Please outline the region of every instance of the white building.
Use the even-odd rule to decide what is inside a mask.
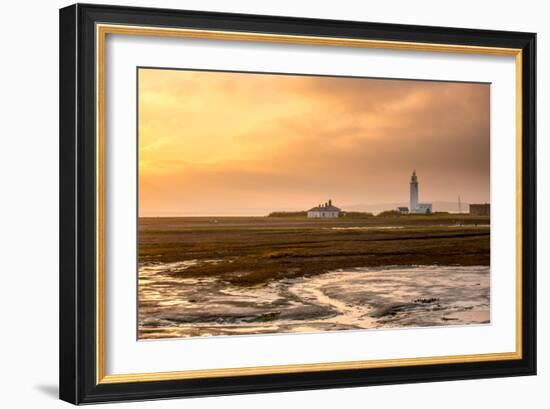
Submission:
[[[419,203],[418,201],[419,195],[418,180],[415,169],[413,171],[410,182],[410,203],[409,212],[413,214],[432,214],[432,203]]]
[[[340,217],[341,209],[332,205],[332,201],[330,200],[324,204],[320,204],[320,205],[311,209],[307,211],[308,218],[335,218]]]
[[[432,204],[430,203],[419,203],[416,209],[415,213],[420,214],[431,214],[432,212]]]

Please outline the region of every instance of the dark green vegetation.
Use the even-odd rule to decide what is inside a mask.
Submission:
[[[273,212],[268,215],[268,217],[307,217],[307,212],[305,211],[297,211],[295,212]]]
[[[294,218],[298,217],[303,218],[307,218],[307,211],[298,211],[294,212],[273,212],[268,215],[268,217],[277,217]],[[374,215],[369,212],[351,212],[343,211],[340,217],[344,217],[349,218],[349,217],[360,218],[373,217]],[[395,212],[396,215],[401,215],[399,212]],[[392,212],[394,211],[389,211]]]
[[[374,213],[366,212],[352,212],[346,211],[342,213],[344,215],[341,217],[352,218],[366,218],[375,216],[372,214]]]
[[[447,214],[443,215],[415,215],[382,217],[323,219],[312,219],[292,217],[225,217],[141,218],[139,222],[139,263],[174,262],[197,259],[197,264],[184,270],[174,270],[170,274],[189,276],[215,275],[235,285],[247,286],[263,284],[273,279],[312,275],[342,268],[399,265],[489,265],[490,245],[489,217]]]

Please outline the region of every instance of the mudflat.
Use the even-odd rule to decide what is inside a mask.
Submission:
[[[264,285],[273,280],[311,276],[339,269],[391,266],[430,265],[463,266],[488,266],[490,262],[490,229],[488,216],[452,215],[408,215],[389,217],[342,217],[335,219],[310,219],[302,217],[205,217],[139,218],[139,267],[155,264],[189,262],[184,268],[168,268],[163,274],[179,277],[214,277],[235,286],[251,286]]]

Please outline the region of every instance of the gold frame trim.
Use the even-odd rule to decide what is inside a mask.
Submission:
[[[481,362],[509,360],[518,360],[522,358],[522,173],[522,49],[442,44],[371,40],[310,36],[302,36],[224,31],[170,28],[105,24],[96,24],[96,138],[97,159],[96,182],[97,196],[96,293],[96,384],[103,384],[171,380],[200,379],[218,377],[243,376],[274,374],[286,374],[302,372],[319,372],[323,371],[428,365],[454,363]],[[105,224],[104,194],[105,180],[105,43],[107,34],[171,37],[234,41],[241,41],[383,49],[406,51],[420,51],[511,56],[515,56],[516,74],[516,348],[515,352],[410,358],[304,364],[180,371],[124,374],[105,374],[105,268],[104,264]]]

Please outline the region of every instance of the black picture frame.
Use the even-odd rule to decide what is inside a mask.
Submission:
[[[60,9],[60,342],[60,399],[76,404],[117,401],[317,389],[527,375],[536,375],[536,159],[535,155],[536,111],[536,34],[532,33],[433,27],[251,15],[78,4]],[[96,82],[95,61],[96,55],[96,23],[102,23],[291,35],[492,47],[516,48],[522,51],[522,241],[522,359],[496,361],[441,364],[260,375],[102,384],[97,382],[96,316],[96,239]]]

